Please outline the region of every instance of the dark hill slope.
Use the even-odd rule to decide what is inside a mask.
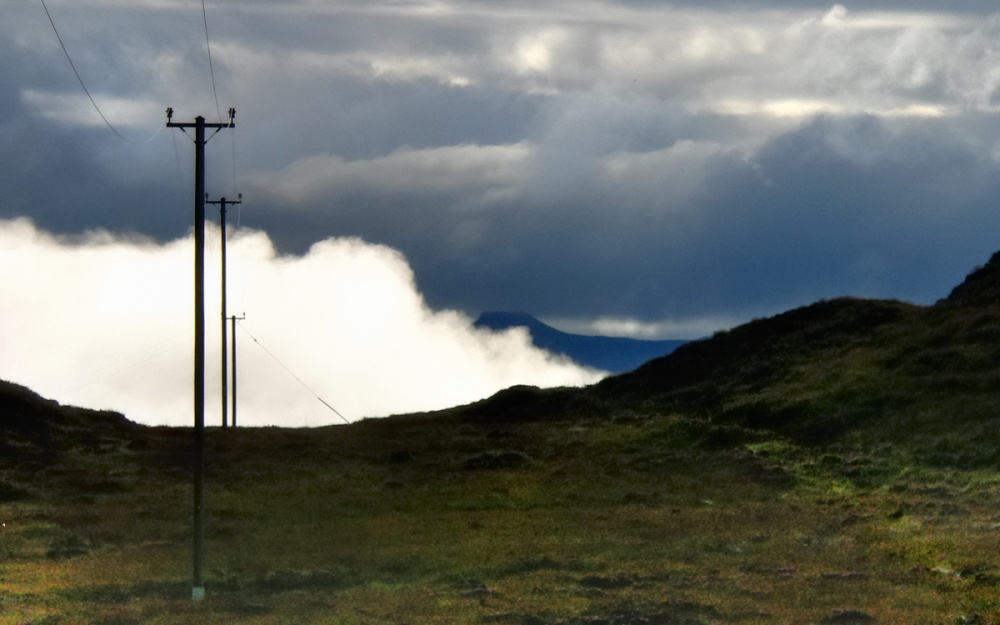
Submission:
[[[828,443],[850,433],[875,435],[898,443],[904,438],[941,462],[967,464],[1000,462],[1000,412],[1000,261],[996,255],[987,265],[975,271],[947,298],[928,308],[898,302],[845,298],[821,302],[747,324],[705,340],[693,342],[630,373],[605,380],[595,388],[602,401],[653,404],[661,410],[681,411],[740,427],[773,429],[804,442]]]
[[[919,328],[922,308],[899,302],[843,298],[818,303],[744,325],[702,341],[690,343],[669,356],[648,363],[634,373],[605,380],[596,388],[606,402],[653,402],[662,409],[693,414],[750,429],[774,429],[807,443],[829,442],[860,423],[878,421],[889,408],[907,404],[907,385],[889,366],[905,328]]]
[[[929,308],[896,301],[849,298],[826,300],[684,344],[671,353],[585,389],[510,388],[480,402],[430,415],[396,417],[393,422],[409,419],[508,423],[563,419],[606,419],[628,414],[652,417],[671,414],[715,428],[733,428],[734,441],[764,430],[807,444],[827,444],[858,437],[910,448],[926,461],[961,466],[1000,464],[1000,269],[1000,254],[973,272],[947,297]],[[117,414],[60,406],[16,385],[0,382],[0,458],[36,453],[61,441],[79,441],[95,447],[136,427]]]
[[[822,301],[689,343],[626,374],[611,377],[590,388],[577,391],[513,388],[465,409],[472,418],[508,420],[630,414],[675,414],[711,429],[728,428],[733,441],[750,440],[765,430],[813,446],[853,440],[892,446],[919,460],[951,466],[1000,466],[1000,258],[996,256],[985,266],[977,269],[945,299],[928,308],[896,301],[844,298]]]
[[[0,380],[0,465],[15,462],[22,466],[29,465],[35,462],[48,463],[59,450],[71,447],[83,447],[96,448],[129,435],[142,428],[119,413],[94,410],[62,405],[55,401],[43,398],[26,387]]]
[[[556,354],[562,354],[582,365],[614,373],[630,371],[650,360],[668,354],[687,340],[643,340],[624,337],[592,336],[562,332],[525,313],[507,312],[484,312],[474,323],[475,327],[502,330],[514,327],[526,327],[529,331],[534,345]]]
[[[633,373],[609,378],[599,384],[599,388],[613,396],[674,397],[690,399],[708,408],[722,397],[744,389],[763,388],[784,376],[791,367],[850,347],[861,337],[869,336],[880,328],[897,322],[919,310],[914,306],[898,302],[843,298],[818,303],[786,312],[771,318],[756,320],[728,331],[719,332],[712,337],[683,345],[670,355],[647,363]]]
[[[938,302],[938,306],[983,307],[991,307],[1000,303],[1000,252],[996,252],[985,265],[975,268],[962,283],[954,288],[946,299]]]

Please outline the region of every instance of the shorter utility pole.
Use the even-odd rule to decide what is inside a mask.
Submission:
[[[234,315],[230,317],[232,328],[232,341],[231,345],[232,351],[232,366],[231,370],[232,380],[232,425],[235,429],[237,425],[237,358],[236,321],[246,319],[245,312],[242,316],[238,317]]]
[[[206,203],[220,206],[221,256],[221,406],[222,428],[228,427],[227,410],[228,395],[227,382],[228,371],[227,358],[227,267],[226,246],[227,242],[226,229],[226,220],[227,204],[241,204],[242,193],[237,196],[241,199],[227,202],[225,197],[215,201],[209,201],[206,193]]]

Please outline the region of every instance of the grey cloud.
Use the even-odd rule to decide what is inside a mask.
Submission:
[[[237,127],[209,144],[209,191],[214,195],[244,192],[243,224],[265,229],[284,252],[300,254],[328,235],[351,235],[394,246],[405,254],[432,306],[464,309],[521,308],[542,316],[569,318],[612,316],[649,320],[709,316],[733,318],[770,312],[819,297],[851,293],[931,301],[990,253],[997,131],[991,116],[1000,87],[990,51],[1000,36],[995,8],[977,2],[951,4],[941,23],[844,28],[823,21],[834,3],[592,3],[522,3],[516,6],[466,2],[438,14],[413,5],[258,3],[208,5],[221,108],[237,107]],[[77,96],[89,108],[38,10],[30,14],[23,37],[0,37],[5,63],[0,75],[0,162],[11,183],[0,190],[0,216],[30,215],[40,226],[61,233],[97,227],[139,231],[169,240],[190,228],[190,142],[176,131],[165,131],[147,147],[125,145],[101,126],[46,120],[21,97],[27,91]],[[63,5],[68,42],[101,101],[163,101],[148,116],[153,130],[169,104],[181,118],[214,114],[199,12],[178,5],[153,12],[129,6],[97,11]],[[847,8],[847,23],[876,9],[904,13],[933,8],[916,0]],[[146,127],[131,119],[127,136],[145,135]],[[511,145],[523,150],[512,165]]]
[[[755,10],[768,9],[818,11],[828,9],[836,3],[811,0],[741,0],[737,2],[730,0],[616,0],[616,4],[640,7],[663,6],[685,6],[723,11],[734,10]],[[980,14],[996,11],[996,5],[988,0],[959,0],[945,4],[934,0],[869,0],[864,3],[864,10],[907,12],[917,11]],[[849,2],[840,2],[851,8],[862,8]]]
[[[668,150],[631,163],[642,170],[639,179],[656,180],[658,166],[665,183],[631,190],[629,180],[586,182],[578,171],[597,171],[598,162],[585,152],[560,151],[561,158],[582,157],[546,174],[566,177],[581,185],[580,193],[537,194],[529,177],[510,200],[482,206],[475,213],[477,244],[473,250],[455,245],[470,220],[457,184],[453,198],[439,189],[423,196],[417,188],[408,200],[370,201],[377,193],[356,193],[345,206],[321,205],[291,217],[302,225],[268,226],[291,234],[312,227],[350,230],[401,249],[413,265],[422,289],[432,305],[476,309],[514,306],[552,317],[618,315],[648,319],[773,312],[820,298],[847,294],[897,297],[929,303],[941,295],[994,248],[992,199],[998,190],[997,164],[961,137],[952,123],[888,123],[872,117],[821,119],[782,135],[751,154],[692,142],[675,144],[676,160],[671,161]],[[693,184],[682,168],[685,159],[700,161],[690,166],[700,172]],[[670,195],[683,181],[692,186],[677,199]]]

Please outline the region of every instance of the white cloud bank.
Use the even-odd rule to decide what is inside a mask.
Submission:
[[[417,289],[411,267],[397,251],[355,239],[326,239],[301,257],[279,257],[265,233],[243,230],[229,244],[229,313],[247,314],[238,330],[238,420],[243,425],[315,426],[342,421],[319,401],[317,394],[348,419],[448,407],[474,401],[517,383],[543,386],[582,385],[598,381],[601,375],[532,347],[526,331],[494,333],[472,329],[470,318],[456,312],[430,310]],[[191,238],[160,244],[97,232],[68,241],[40,231],[28,220],[0,221],[0,291],[0,378],[22,384],[63,403],[118,410],[142,424],[188,425],[192,422],[193,246]],[[209,230],[206,280],[207,366],[206,422],[210,425],[221,423],[218,232]]]

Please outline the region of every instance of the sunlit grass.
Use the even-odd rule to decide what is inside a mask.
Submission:
[[[85,453],[65,458],[43,497],[0,505],[0,515],[12,521],[4,532],[2,592],[8,600],[2,622],[203,623],[531,623],[638,622],[641,615],[686,623],[808,623],[840,613],[864,613],[879,623],[951,623],[967,615],[998,619],[992,597],[999,573],[990,554],[998,553],[996,473],[907,465],[903,457],[845,443],[817,450],[762,432],[719,431],[712,422],[656,413],[604,419],[528,423],[508,428],[442,418],[399,427],[388,422],[312,431],[256,430],[212,432],[208,504],[206,601],[190,601],[190,492],[184,471],[161,470],[167,455],[152,452],[177,442],[150,434],[149,455],[101,456],[96,473],[116,465],[117,476],[100,482],[79,477],[91,470]],[[97,492],[64,499],[59,483],[93,484]]]

